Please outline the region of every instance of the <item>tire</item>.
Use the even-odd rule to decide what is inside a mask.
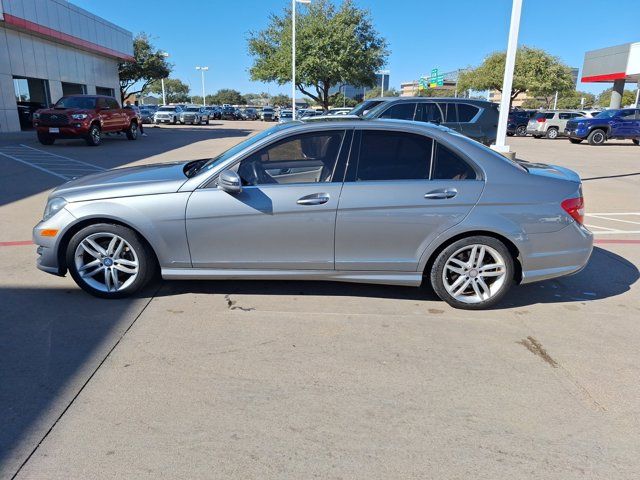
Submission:
[[[526,136],[526,125],[521,125],[516,127],[515,134],[517,136]]]
[[[594,129],[589,135],[587,140],[590,145],[594,145],[595,146],[604,144],[606,140],[606,136],[605,132],[601,129]]]
[[[88,134],[85,140],[88,146],[96,146],[100,145],[102,136],[100,128],[96,123],[90,126]]]
[[[144,243],[134,231],[121,225],[102,223],[85,227],[74,235],[67,246],[66,259],[68,269],[75,282],[85,291],[96,297],[112,299],[128,297],[141,289],[154,277],[157,270],[155,258],[149,247]],[[103,250],[94,248],[96,244]]]
[[[138,136],[138,126],[136,122],[131,122],[129,126],[125,132],[128,140],[136,140]]]
[[[55,138],[43,133],[38,132],[37,135],[38,141],[43,145],[53,145],[55,141]]]
[[[209,125],[210,121],[208,118],[205,122],[205,125]]]
[[[547,129],[545,136],[548,139],[555,139],[557,138],[559,134],[558,129],[554,127],[551,127]]]
[[[511,133],[507,132],[506,135],[510,137],[515,135],[513,134],[515,133]]]
[[[474,310],[490,308],[501,300],[514,283],[514,276],[515,272],[514,261],[510,252],[502,242],[492,237],[482,236],[471,236],[457,241],[446,247],[437,257],[432,266],[430,274],[431,285],[436,294],[444,301],[455,308]],[[469,263],[473,253],[476,263],[479,259],[483,267],[487,269],[485,274],[474,265]],[[499,265],[499,267],[487,268],[492,265]],[[480,254],[484,247],[484,255]]]
[[[536,139],[540,139],[542,137],[539,135],[532,135],[532,137]]]
[[[580,144],[583,140],[584,139],[576,138],[569,138],[569,141],[574,144]]]
[[[636,145],[640,145],[640,139],[632,139],[632,142]]]
[[[171,124],[173,125],[176,125],[177,121],[177,119],[175,116],[173,117],[172,118]]]

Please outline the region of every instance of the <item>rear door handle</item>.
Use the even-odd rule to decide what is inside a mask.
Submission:
[[[434,190],[425,194],[424,197],[426,199],[449,199],[455,197],[457,194],[457,190],[454,188],[444,189]]]
[[[328,202],[330,198],[329,194],[325,193],[316,193],[310,195],[304,196],[297,200],[297,204],[302,205],[319,205],[324,204]]]

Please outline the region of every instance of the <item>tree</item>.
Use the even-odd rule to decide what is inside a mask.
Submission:
[[[574,83],[570,68],[564,64],[557,58],[540,49],[523,46],[517,50],[511,98],[511,102],[519,93],[526,92],[531,96],[548,98],[554,96],[556,91],[562,93],[574,89]],[[471,90],[495,90],[502,92],[506,52],[495,52],[486,57],[482,64],[476,68],[461,72],[458,83],[458,91]]]
[[[374,85],[376,80],[375,72],[384,66],[388,54],[387,43],[374,28],[368,11],[357,8],[351,0],[345,0],[338,9],[330,0],[316,0],[309,5],[306,14],[297,13],[296,28],[296,89],[328,109],[331,86],[349,84],[370,87]],[[268,26],[265,30],[249,33],[248,50],[255,60],[249,72],[253,80],[275,82],[282,85],[291,81],[291,11],[288,7],[281,16],[272,15]]]
[[[166,99],[168,103],[174,103],[189,102],[189,93],[190,89],[188,85],[177,79],[167,78],[164,82]],[[162,87],[160,79],[148,85],[148,91],[155,94],[162,95]]]
[[[447,88],[434,88],[428,87],[430,88],[422,89],[418,90],[416,95],[422,97],[453,97],[455,94],[455,89]]]
[[[329,98],[330,106],[339,108],[344,107],[355,107],[358,103],[357,101],[351,98],[347,97],[345,98],[342,92],[338,92],[333,95]]]
[[[232,89],[221,89],[211,96],[211,103],[218,105],[226,104],[235,105],[245,105],[246,101],[239,91]],[[209,99],[209,96],[206,97]]]
[[[259,105],[268,105],[271,97],[270,93],[265,92],[260,93],[248,93],[243,95],[246,104]]]
[[[271,104],[274,106],[290,107],[291,105],[291,97],[288,96],[283,94],[279,94],[272,97],[271,98]]]
[[[364,96],[364,99],[368,99],[377,98],[381,96],[381,91],[379,87],[374,88],[367,91]],[[399,92],[393,88],[384,91],[384,97],[396,97],[401,96]]]
[[[612,92],[612,88],[608,88],[599,94],[597,98],[597,104],[602,107],[609,107],[611,99]],[[622,97],[621,106],[635,105],[636,90],[629,90],[625,89]]]
[[[595,94],[575,90],[559,96],[557,106],[558,108],[569,109],[575,109],[583,107],[588,108],[593,107],[596,99]],[[584,105],[582,105],[582,100],[584,97]]]
[[[135,37],[133,45],[134,49],[134,61],[119,63],[120,94],[122,103],[128,96],[138,94],[146,90],[151,83],[162,78],[167,78],[171,71],[171,66],[167,62],[161,51],[156,49],[150,42],[148,37],[145,33],[140,33]]]

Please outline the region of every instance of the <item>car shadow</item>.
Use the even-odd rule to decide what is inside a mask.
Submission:
[[[602,248],[595,247],[591,258],[586,268],[574,275],[532,284],[516,286],[507,295],[494,309],[507,309],[543,303],[556,303],[597,300],[617,296],[627,292],[640,276],[636,266],[622,257]],[[421,288],[334,282],[308,281],[229,281],[213,280],[211,281],[165,281],[162,289],[158,292],[158,296],[169,296],[189,293],[208,294],[238,294],[261,295],[306,295],[336,297],[363,297],[408,300],[441,301],[428,285]]]

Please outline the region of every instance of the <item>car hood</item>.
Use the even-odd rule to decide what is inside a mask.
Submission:
[[[119,197],[171,193],[178,191],[180,187],[187,179],[184,173],[184,168],[187,162],[175,162],[177,163],[158,164],[112,169],[74,179],[58,187],[51,193],[50,198],[57,197],[62,197],[69,202]]]

